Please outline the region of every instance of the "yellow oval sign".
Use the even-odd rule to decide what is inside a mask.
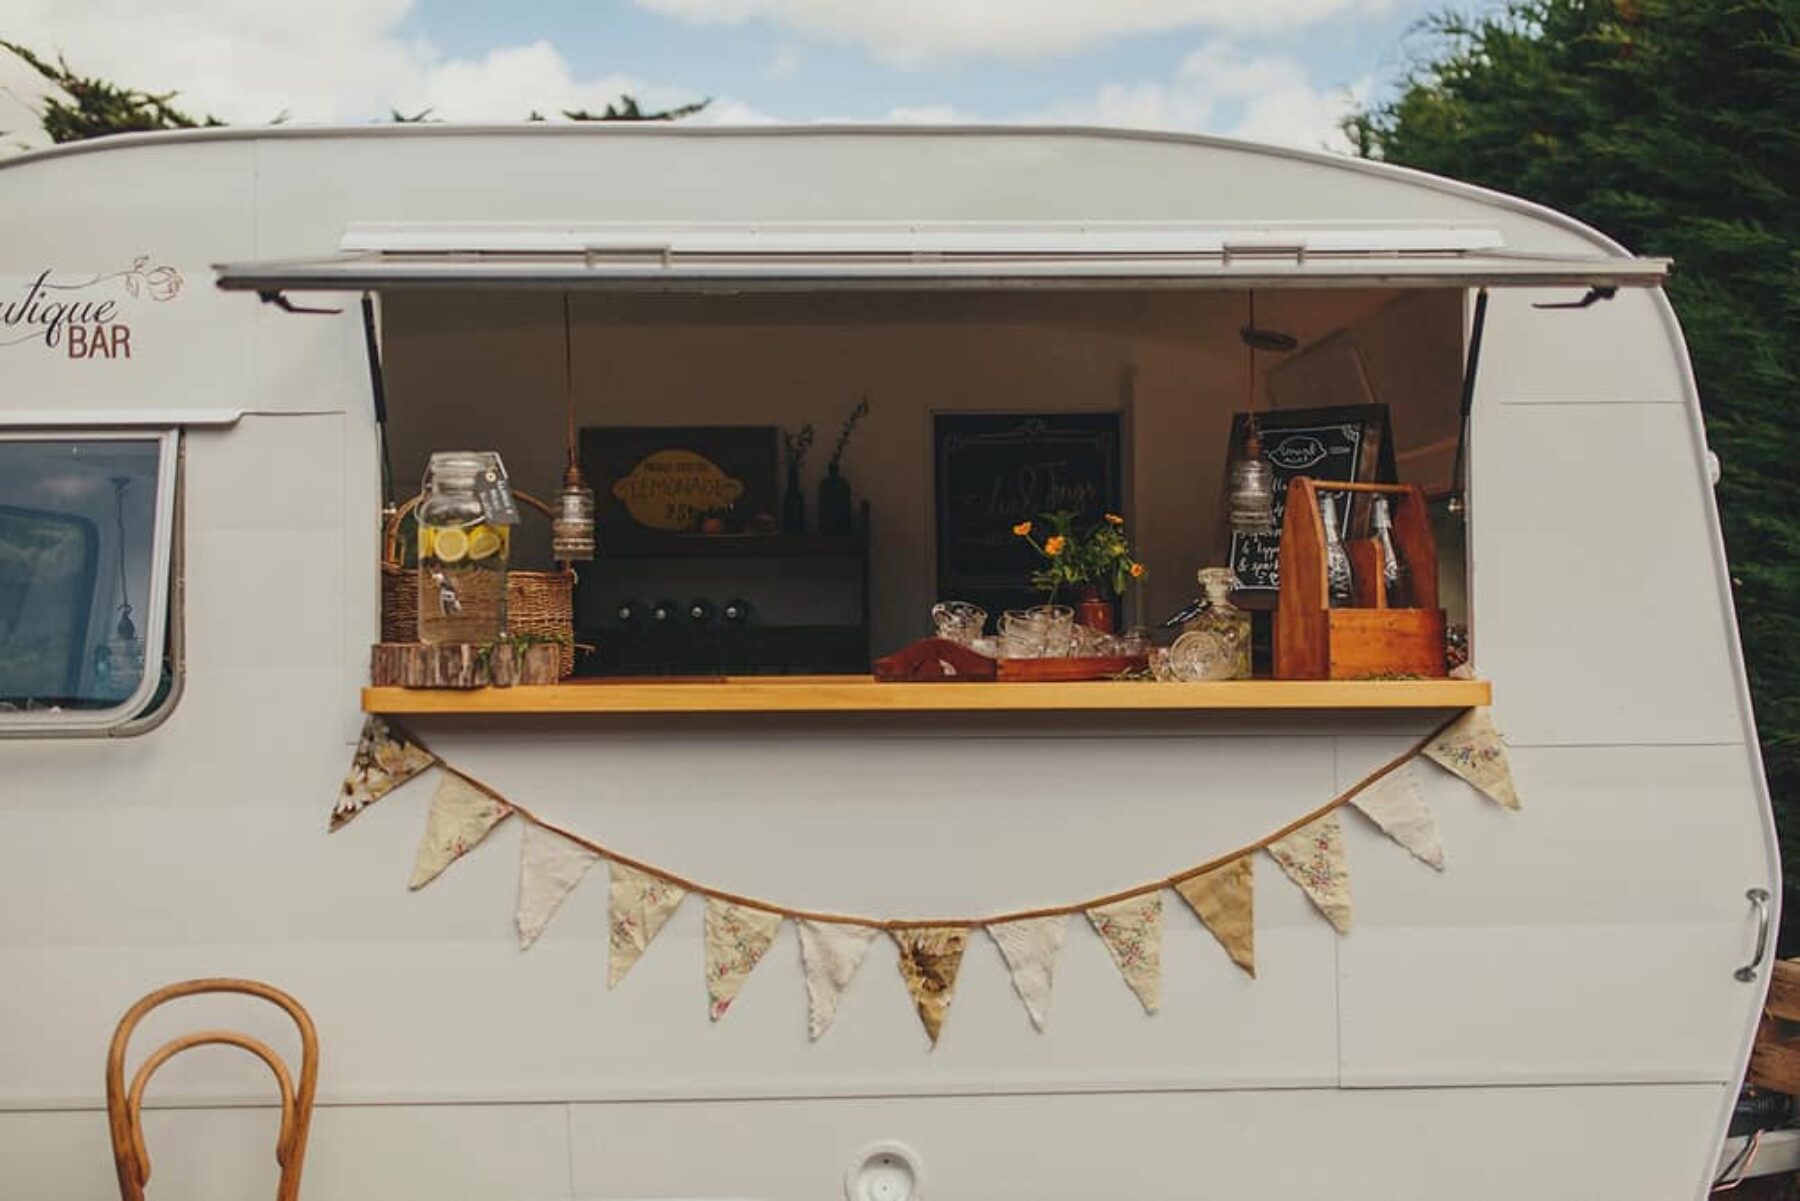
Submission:
[[[745,485],[703,456],[690,450],[664,449],[645,457],[626,475],[616,480],[611,491],[625,506],[634,521],[646,528],[669,531],[691,530],[705,513],[730,506],[743,496]]]

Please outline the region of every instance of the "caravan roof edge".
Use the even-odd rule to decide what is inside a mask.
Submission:
[[[1566,214],[1524,198],[1403,166],[1322,150],[1311,150],[1208,134],[1073,124],[909,124],[847,123],[735,125],[684,125],[661,122],[597,122],[577,123],[522,122],[497,124],[399,123],[380,125],[302,125],[223,127],[121,134],[52,146],[0,159],[0,172],[65,157],[193,143],[256,141],[398,139],[484,136],[576,138],[661,138],[692,139],[881,137],[890,139],[1060,137],[1159,143],[1242,152],[1313,164],[1411,185],[1508,210],[1580,236],[1611,256],[1632,257],[1631,252],[1606,234]]]

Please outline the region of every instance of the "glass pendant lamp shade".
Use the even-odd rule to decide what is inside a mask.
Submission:
[[[585,481],[578,463],[571,462],[567,469],[552,522],[552,552],[555,559],[566,562],[592,560],[596,553],[595,494]]]
[[[1240,534],[1267,534],[1275,531],[1274,510],[1275,477],[1272,468],[1263,456],[1253,417],[1249,421],[1245,437],[1229,465],[1227,475],[1227,501],[1229,525],[1232,532]]]

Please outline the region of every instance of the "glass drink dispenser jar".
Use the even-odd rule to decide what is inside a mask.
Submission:
[[[501,460],[495,452],[433,452],[423,479],[422,496],[417,512],[418,536],[418,637],[424,644],[489,643],[499,638],[507,628],[507,578],[511,524],[517,517]]]

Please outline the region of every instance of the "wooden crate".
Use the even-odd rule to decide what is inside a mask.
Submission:
[[[1761,1023],[1752,1049],[1747,1076],[1748,1084],[1800,1097],[1800,960],[1782,960],[1772,963],[1770,986]]]
[[[1307,476],[1290,480],[1281,542],[1279,595],[1274,632],[1275,676],[1282,679],[1362,679],[1393,675],[1445,677],[1445,615],[1438,605],[1437,556],[1423,494],[1416,485],[1317,482]],[[1355,584],[1354,606],[1334,608],[1329,604],[1324,527],[1318,497],[1319,492],[1382,494],[1392,497],[1392,538],[1411,575],[1416,608],[1390,608],[1381,572],[1379,544],[1372,538],[1347,541]]]

